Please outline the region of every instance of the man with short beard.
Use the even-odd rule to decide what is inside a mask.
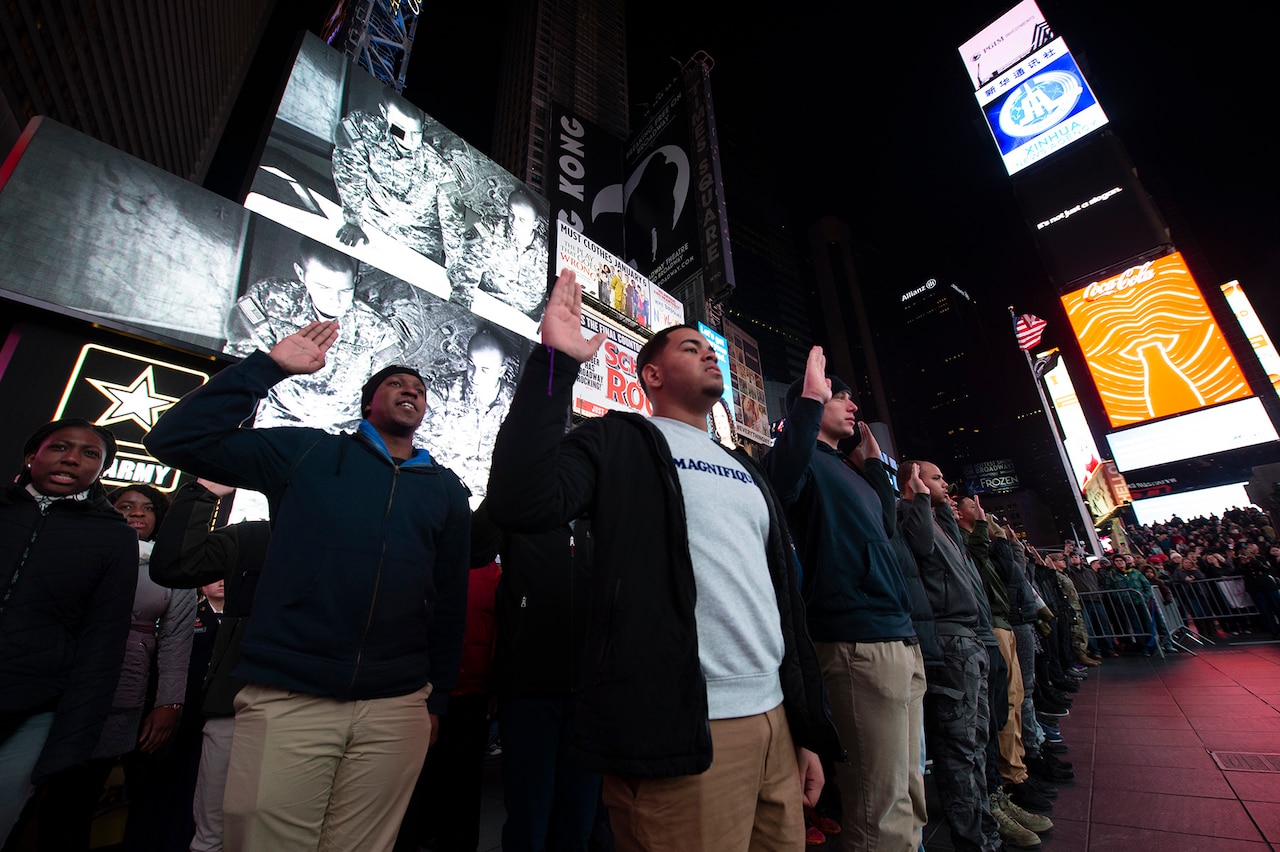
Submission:
[[[729,451],[709,440],[707,415],[724,390],[724,377],[713,349],[696,327],[674,326],[656,334],[636,358],[636,374],[653,407],[653,418],[615,411],[563,433],[579,365],[593,357],[605,337],[582,338],[581,289],[573,272],[564,270],[556,282],[542,322],[542,343],[529,357],[495,447],[487,499],[494,523],[514,532],[543,532],[589,513],[593,523],[594,549],[583,677],[572,757],[581,768],[604,773],[603,795],[619,851],[659,849],[719,852],[804,849],[803,804],[814,805],[824,780],[816,751],[842,756],[828,712],[818,660],[806,631],[794,556],[780,503],[759,467],[745,453]]]
[[[990,635],[994,645],[988,604],[976,571],[960,542],[960,533],[953,514],[947,484],[938,466],[930,462],[904,461],[899,465],[902,497],[897,510],[901,518],[912,508],[909,504],[923,502],[931,506],[934,517],[932,528],[907,537],[920,569],[920,575],[934,611],[936,629],[946,664],[932,671],[924,702],[927,748],[933,758],[939,796],[950,830],[953,849],[971,852],[990,852],[1001,843],[987,796],[985,773],[985,753],[988,736],[988,655],[980,635]]]
[[[372,375],[361,390],[359,430],[339,436],[304,428],[247,429],[239,427],[272,386],[290,375],[316,373],[339,332],[335,321],[313,323],[221,373],[164,414],[145,440],[150,451],[168,464],[226,485],[265,492],[271,504],[273,532],[235,674],[248,682],[235,698],[236,718],[226,787],[224,844],[228,850],[391,849],[430,740],[458,673],[467,593],[470,517],[466,489],[454,474],[412,443],[424,413],[425,386],[412,367],[389,366]]]

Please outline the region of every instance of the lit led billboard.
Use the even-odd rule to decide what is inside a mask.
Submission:
[[[770,444],[769,423],[760,353],[757,341],[727,319],[721,323],[728,343],[730,379],[734,398],[733,408],[738,433],[743,437],[766,445]]]
[[[548,204],[533,191],[454,133],[311,34],[303,40],[244,206],[313,239],[376,267],[421,291],[454,303],[492,323],[533,339],[548,289]]]
[[[1058,364],[1044,374],[1043,381],[1050,401],[1056,413],[1062,436],[1062,441],[1068,457],[1077,487],[1083,488],[1091,470],[1099,461],[1099,454],[1082,407],[1078,398],[1064,360],[1059,360]]]
[[[1107,118],[1061,38],[1055,40],[992,80],[975,93],[1008,173],[1012,175],[1071,144],[1106,124]]]
[[[652,406],[638,381],[636,358],[645,341],[644,337],[611,320],[584,303],[582,311],[582,332],[585,339],[604,332],[606,340],[591,359],[582,364],[574,388],[573,411],[587,417],[602,416],[610,410],[626,411],[652,415]]]
[[[1280,356],[1238,281],[1232,281],[1221,286],[1222,291],[1263,368],[1266,372],[1273,387],[1280,393]]]
[[[555,266],[556,271],[566,269],[573,270],[590,304],[622,315],[641,326],[656,331],[684,322],[683,304],[632,268],[564,221],[556,221]]]
[[[255,426],[296,425],[343,432],[359,423],[359,387],[371,373],[390,363],[414,365],[426,380],[428,409],[417,439],[464,480],[477,503],[485,493],[493,441],[508,409],[523,355],[536,332],[548,285],[547,203],[438,123],[313,37],[307,37],[296,61],[245,208],[52,121],[35,120],[0,174],[0,292],[16,299],[195,350],[238,358],[271,345],[316,318],[338,319],[340,334],[321,372],[279,382],[259,407]],[[116,391],[137,394],[145,385]]]
[[[1246,397],[1251,391],[1179,252],[1131,268],[1061,297],[1112,426],[1121,427]]]
[[[1278,440],[1277,432],[1259,400],[1254,397],[1224,405],[1192,412],[1179,417],[1144,425],[1107,435],[1115,462],[1122,471],[1132,471]]]
[[[1053,33],[1034,0],[1024,0],[989,25],[958,49],[975,90],[1052,40]]]

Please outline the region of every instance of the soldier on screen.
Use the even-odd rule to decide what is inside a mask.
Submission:
[[[542,224],[545,218],[539,211],[539,205],[532,194],[522,187],[516,186],[506,200],[507,215],[499,220],[488,216],[476,224],[473,237],[464,248],[462,263],[449,269],[456,291],[468,302],[476,287],[533,318],[539,317],[546,298],[547,282],[547,244]]]
[[[354,246],[369,242],[365,227],[372,227],[444,266],[447,250],[459,244],[453,238],[458,217],[443,187],[452,181],[455,173],[438,151],[424,140],[425,115],[415,107],[398,98],[389,98],[376,115],[357,110],[347,115],[339,125],[333,156],[333,177],[342,203],[344,222],[335,237],[345,245]]]
[[[429,409],[420,437],[428,443],[437,458],[456,472],[477,498],[483,497],[486,491],[490,462],[498,429],[508,412],[514,391],[514,369],[504,345],[491,331],[481,329],[472,336],[467,347],[467,364],[465,372],[443,378],[428,390],[427,404]]]
[[[294,425],[311,426],[332,432],[358,423],[361,418],[358,403],[360,386],[371,373],[397,358],[401,349],[400,337],[390,323],[355,296],[358,260],[306,238],[301,239],[292,277],[269,277],[254,283],[236,303],[227,322],[225,352],[244,357],[259,349],[267,351],[279,341],[314,321],[336,319],[339,324],[338,338],[333,344],[324,367],[314,374],[294,376],[274,386],[260,405],[255,423],[259,426]]]

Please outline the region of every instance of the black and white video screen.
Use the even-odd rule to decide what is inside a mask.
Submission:
[[[509,408],[526,341],[509,330],[477,316],[456,302],[442,299],[336,249],[262,217],[254,216],[246,239],[248,251],[237,299],[227,318],[225,352],[241,357],[265,349],[317,319],[338,319],[339,333],[322,369],[315,374],[291,377],[276,385],[258,409],[255,427],[306,426],[337,432],[355,429],[362,418],[359,403],[362,384],[371,374],[391,364],[411,365],[423,376],[427,389],[427,411],[417,437],[439,462],[455,470],[478,499],[484,496],[495,435]]]
[[[250,213],[236,204],[61,124],[43,118],[34,120],[10,160],[13,166],[0,194],[0,289],[57,310],[65,310],[215,352],[222,347],[222,326],[235,298]]]
[[[308,35],[302,44],[246,202],[248,208],[398,278],[424,292],[460,305],[492,323],[533,339],[548,290],[548,204],[517,179],[418,108],[315,37]]]
[[[320,373],[285,380],[274,388],[257,413],[255,426],[308,426],[335,432],[353,429],[360,421],[359,391],[367,376],[393,362],[417,368],[427,384],[428,409],[418,436],[422,445],[464,480],[477,503],[485,492],[493,440],[508,409],[527,339],[504,324],[470,310],[463,300],[443,297],[327,243],[316,240],[52,121],[39,121],[0,191],[0,291],[52,309],[100,320],[144,337],[180,343],[194,351],[242,357],[276,342],[316,319],[338,319],[340,335]]]

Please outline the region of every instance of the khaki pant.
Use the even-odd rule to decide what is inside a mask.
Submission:
[[[1008,670],[1008,700],[1010,708],[1007,722],[998,734],[999,772],[1002,777],[1014,783],[1020,783],[1027,779],[1027,770],[1023,758],[1025,751],[1022,735],[1022,711],[1024,688],[1017,652],[1015,635],[1011,630],[993,629],[999,648]]]
[[[927,822],[924,784],[919,762],[923,724],[923,698],[926,686],[922,655],[919,646],[894,642],[816,643],[834,719],[848,762],[835,764],[842,804],[842,830],[838,841],[845,850],[886,850],[890,852],[914,852],[920,845],[922,829]]]
[[[225,832],[224,847],[231,852],[314,850],[338,852],[391,850],[424,759],[431,733],[426,703],[430,685],[408,695],[361,701],[344,701],[308,695],[257,684],[245,685],[235,699],[236,716],[224,805]]]
[[[714,754],[712,766],[703,774],[661,778],[604,776],[603,800],[609,811],[617,852],[772,852],[776,850],[803,850],[805,846],[801,792],[794,746],[782,706],[765,713],[737,719],[714,720],[710,723]]]

